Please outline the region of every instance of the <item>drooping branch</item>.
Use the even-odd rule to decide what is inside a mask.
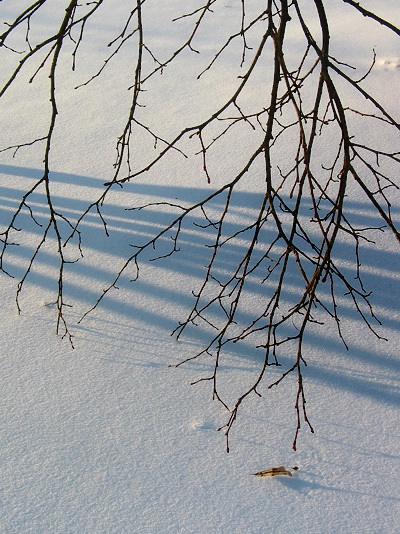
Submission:
[[[243,403],[253,394],[260,397],[295,376],[297,383],[294,404],[296,419],[293,449],[296,445],[302,424],[314,431],[306,409],[305,370],[308,358],[305,347],[310,326],[322,327],[326,316],[331,320],[346,349],[350,349],[341,315],[341,303],[345,297],[372,334],[383,340],[368,288],[363,281],[360,251],[364,242],[372,244],[371,231],[388,229],[400,240],[393,214],[391,194],[399,189],[396,176],[400,162],[400,153],[359,137],[353,127],[353,119],[364,120],[367,127],[387,127],[393,136],[398,135],[399,123],[380,98],[362,84],[375,68],[375,51],[370,68],[362,76],[348,75],[349,58],[333,58],[330,52],[331,35],[324,0],[314,0],[307,5],[296,0],[268,1],[249,17],[249,2],[241,0],[234,29],[198,69],[197,79],[205,78],[239,41],[235,88],[199,122],[186,124],[169,138],[147,123],[145,111],[151,114],[145,91],[148,80],[166,71],[189,50],[195,59],[202,57],[202,48],[194,42],[207,21],[218,13],[218,1],[210,0],[173,19],[191,21],[189,32],[163,59],[157,57],[144,21],[145,0],[139,0],[120,26],[121,30],[108,44],[112,49],[99,69],[79,85],[82,95],[95,78],[100,78],[128,41],[136,45],[130,83],[131,98],[121,132],[116,141],[116,154],[113,170],[100,195],[88,204],[73,223],[55,208],[51,180],[51,154],[55,144],[54,132],[59,119],[57,75],[67,39],[73,40],[72,69],[77,66],[77,55],[93,13],[102,6],[102,0],[84,6],[70,0],[56,33],[34,44],[29,28],[47,0],[41,0],[17,16],[0,38],[0,46],[7,47],[7,42],[22,24],[28,24],[25,42],[28,48],[1,89],[0,98],[14,84],[20,73],[42,49],[45,56],[31,78],[48,68],[51,112],[46,135],[39,134],[36,139],[0,147],[0,152],[14,151],[44,143],[43,176],[23,194],[1,238],[0,269],[7,274],[6,259],[11,246],[17,246],[18,216],[27,209],[31,223],[40,229],[40,238],[17,287],[17,307],[21,291],[44,243],[54,234],[59,267],[56,304],[58,330],[72,342],[72,335],[63,311],[67,305],[64,294],[65,266],[71,262],[65,250],[77,237],[79,256],[83,256],[82,224],[90,212],[95,212],[106,235],[112,238],[102,208],[113,188],[122,187],[158,168],[175,152],[187,163],[192,159],[183,144],[195,145],[205,181],[213,185],[211,154],[224,154],[225,142],[233,132],[245,133],[251,147],[239,170],[226,169],[224,182],[195,203],[158,201],[132,208],[131,213],[156,207],[172,212],[170,221],[141,244],[131,243],[134,252],[122,261],[113,278],[81,320],[101,303],[126,275],[137,281],[145,261],[162,261],[180,254],[186,226],[191,222],[207,235],[206,262],[200,283],[192,292],[192,305],[173,333],[178,339],[198,326],[212,332],[200,350],[178,362],[177,366],[202,358],[213,359],[209,373],[194,382],[211,385],[213,397],[231,412],[223,427],[228,451],[230,433]],[[230,398],[222,393],[220,369],[228,347],[251,341],[263,355],[253,380]],[[257,207],[232,230],[229,223],[234,213],[235,195],[251,176],[257,176],[261,185]],[[381,222],[362,227],[356,225],[346,203],[353,193],[349,182],[357,185]],[[336,249],[342,238],[351,239],[354,246],[353,268],[344,268]],[[43,187],[49,212],[46,220],[38,219],[30,198]],[[396,26],[349,0],[342,0],[365,17],[398,34]],[[137,161],[132,156],[139,136],[149,138],[153,146],[146,161]],[[248,286],[256,283],[260,294],[259,308],[243,314]],[[287,36],[292,25],[301,32],[301,47],[292,58]],[[359,108],[349,106],[342,91],[343,84],[363,97]],[[266,61],[270,62],[271,79],[254,91],[257,76]],[[319,140],[329,139],[330,151],[320,154]],[[279,157],[290,143],[290,154],[283,163]],[[270,367],[283,367],[280,375],[271,374]],[[231,257],[228,250],[235,245],[237,254]],[[216,216],[213,206],[218,201],[221,207]],[[221,270],[221,266],[227,256],[230,262]]]
[[[395,26],[395,25],[379,16],[375,13],[371,11],[367,10],[367,9],[360,5],[360,3],[353,0],[344,0],[342,1],[350,5],[359,11],[362,15],[371,19],[388,28],[395,33],[400,36],[400,29]]]

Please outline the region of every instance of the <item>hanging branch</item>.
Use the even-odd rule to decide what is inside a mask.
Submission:
[[[364,243],[373,244],[371,232],[389,230],[399,242],[400,235],[392,214],[392,194],[400,189],[396,177],[400,162],[400,152],[385,149],[353,132],[353,117],[366,122],[366,130],[380,126],[398,137],[399,123],[380,98],[365,88],[364,82],[375,68],[375,50],[370,68],[359,76],[346,59],[331,56],[331,38],[324,0],[310,0],[306,10],[304,2],[283,0],[260,3],[259,12],[248,16],[249,4],[241,0],[235,28],[211,58],[200,64],[197,79],[204,78],[224,58],[224,54],[241,39],[236,88],[200,122],[187,124],[170,139],[149,126],[143,110],[145,83],[180,58],[184,51],[193,52],[193,58],[201,58],[201,46],[194,43],[211,18],[218,15],[218,0],[207,0],[198,7],[173,19],[193,22],[185,38],[164,59],[156,57],[144,23],[145,0],[138,0],[109,46],[114,47],[99,70],[79,86],[82,92],[112,61],[117,61],[120,49],[133,39],[137,47],[131,86],[132,96],[122,133],[117,137],[115,167],[100,196],[87,206],[73,223],[55,209],[51,189],[51,151],[58,114],[56,77],[66,37],[73,39],[72,69],[92,15],[103,1],[92,2],[83,16],[76,1],[69,2],[58,32],[36,44],[31,42],[30,29],[39,10],[43,10],[47,0],[41,0],[17,16],[0,38],[0,46],[11,48],[6,43],[22,24],[28,24],[25,41],[28,48],[0,91],[0,98],[15,82],[20,73],[42,49],[47,52],[32,77],[47,68],[49,72],[51,113],[47,135],[0,149],[15,152],[38,143],[45,143],[43,176],[23,195],[1,237],[0,269],[7,274],[6,261],[10,248],[17,245],[18,217],[25,209],[40,232],[40,240],[17,287],[17,307],[21,291],[44,243],[54,234],[59,265],[57,300],[57,329],[72,342],[72,335],[65,317],[64,279],[67,260],[65,248],[76,236],[81,257],[81,224],[91,211],[96,212],[106,235],[110,236],[102,208],[112,188],[121,187],[159,167],[174,152],[186,161],[191,159],[183,144],[195,145],[206,183],[213,185],[212,155],[223,152],[228,134],[243,128],[253,146],[238,172],[228,173],[225,182],[194,203],[159,201],[132,208],[131,213],[156,207],[172,211],[171,221],[140,245],[132,243],[133,253],[122,262],[114,277],[82,319],[97,307],[125,275],[136,281],[150,250],[154,252],[149,261],[161,261],[179,254],[188,222],[207,234],[209,241],[204,250],[206,263],[200,285],[192,290],[193,299],[191,308],[172,334],[178,339],[197,326],[210,330],[210,338],[197,353],[188,355],[178,366],[203,358],[213,361],[209,373],[192,383],[210,384],[213,397],[231,412],[222,428],[228,452],[230,433],[243,403],[253,394],[259,397],[295,377],[297,387],[294,398],[295,421],[294,450],[303,424],[314,431],[307,409],[305,382],[308,355],[305,346],[310,326],[324,327],[325,317],[333,321],[338,337],[349,351],[340,309],[343,295],[372,334],[381,340],[380,323],[373,310],[370,292],[363,281],[360,251]],[[228,347],[250,341],[264,355],[251,385],[244,385],[231,400],[222,394],[220,369]],[[234,210],[235,195],[250,176],[261,175],[263,186],[256,211],[248,212],[246,222],[231,230],[229,222]],[[354,182],[379,219],[378,225],[361,227],[354,223],[347,203],[352,194],[349,183]],[[344,237],[354,243],[354,272],[342,266],[336,247]],[[259,284],[260,308],[247,315],[247,323],[241,319],[249,284]],[[399,30],[390,22],[350,0],[343,0],[362,16],[399,35]],[[49,213],[45,223],[37,216],[29,198],[44,187]],[[154,145],[146,162],[136,161],[133,155],[138,134],[146,136]],[[302,32],[302,51],[299,47],[297,60],[288,53],[288,30],[292,25]],[[251,92],[257,74],[268,59],[273,80]],[[341,90],[343,83],[363,97],[359,107],[349,107]],[[232,245],[239,251],[224,270],[218,267]],[[279,156],[289,139],[291,152],[285,163],[278,166]],[[330,139],[330,151],[321,155],[318,145],[320,139]],[[316,15],[317,24],[309,24],[310,10]],[[214,216],[216,200],[223,208]],[[249,93],[254,106],[248,111]],[[70,33],[78,29],[78,39]]]

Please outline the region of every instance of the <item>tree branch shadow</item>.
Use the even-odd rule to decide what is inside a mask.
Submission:
[[[123,291],[107,295],[100,305],[105,312],[129,318],[136,317],[142,325],[153,325],[169,334],[176,326],[177,318],[168,317],[163,310],[163,303],[175,302],[183,313],[190,308],[193,298],[188,287],[182,287],[182,279],[195,285],[202,281],[209,252],[207,245],[215,239],[211,228],[201,228],[202,217],[195,213],[181,233],[179,251],[156,262],[158,271],[167,273],[170,285],[160,284],[159,279],[138,279],[131,285],[129,275],[121,279],[119,285]],[[160,207],[137,211],[126,211],[120,203],[105,202],[102,215],[108,224],[110,237],[105,236],[103,223],[95,213],[88,213],[81,228],[85,243],[84,250],[90,261],[79,261],[70,265],[68,272],[73,275],[73,280],[65,279],[64,288],[67,298],[83,307],[91,306],[104,286],[115,276],[111,268],[117,268],[131,251],[131,245],[146,241],[171,220],[172,215]],[[392,283],[400,272],[399,258],[391,250],[381,250],[377,255],[369,245],[363,256],[364,278],[366,285],[378,289],[372,303],[385,309],[384,326],[396,332],[400,329],[400,319],[397,313],[398,299]],[[307,368],[308,378],[340,389],[356,391],[363,395],[394,405],[400,405],[399,387],[389,386],[369,376],[346,376],[341,369],[334,369],[322,359]],[[193,202],[207,196],[209,189],[132,183],[125,186],[125,206],[137,205],[138,199],[149,198],[158,201]],[[79,197],[79,187],[90,188],[95,193],[104,186],[99,179],[65,173],[52,173],[52,180],[72,187],[70,197],[54,196],[53,202],[69,218],[78,217],[88,204]],[[33,224],[28,213],[24,222],[28,238],[26,243],[10,250],[10,264],[17,280],[24,275],[24,266],[35,250],[35,243],[40,238],[41,228]],[[235,196],[232,207],[235,218],[227,223],[227,233],[233,235],[245,225],[259,205],[260,194],[240,191]],[[29,275],[29,284],[46,290],[56,283],[57,256],[46,249],[37,258],[37,268]],[[392,374],[391,379],[397,381],[399,366],[397,359],[384,353],[384,347],[378,357],[374,349],[368,350],[350,344],[351,357],[380,369],[385,368]],[[257,364],[263,360],[263,351],[246,342],[227,346],[227,352],[232,358],[248,359],[251,365],[248,369],[256,372]],[[344,352],[342,342],[314,329],[307,336],[307,343],[322,350]],[[20,200],[21,190],[13,187],[0,187],[1,206],[0,219],[3,223]],[[355,225],[377,225],[376,217],[362,201],[347,201],[347,208],[353,215]],[[222,273],[233,269],[246,245],[245,243],[229,243],[218,267]],[[245,289],[251,297],[251,302],[261,301],[271,290],[267,283],[261,287],[258,279],[249,279]],[[0,173],[37,180],[41,171],[36,169],[0,165]],[[188,330],[187,338],[204,345],[210,338],[210,333],[205,324]],[[296,277],[289,272],[287,283],[283,290],[286,300],[295,302],[293,295],[302,290]],[[38,220],[46,215],[46,199],[44,195],[35,193],[33,203]],[[340,242],[336,250],[337,258],[345,263],[354,251],[350,244]],[[252,320],[252,310],[245,309],[238,312],[236,319],[246,325]],[[342,307],[341,314],[344,319],[361,321],[351,308]],[[99,326],[98,335],[107,336],[108,320],[96,316]],[[113,258],[112,262],[106,265],[95,260],[99,251]],[[146,298],[158,301],[159,307],[146,308]],[[192,361],[192,370],[204,372],[204,365]],[[290,367],[290,360],[282,356],[280,363],[283,369]],[[155,253],[151,250],[142,263],[144,268]],[[169,250],[170,242],[166,239],[159,254]],[[223,201],[217,197],[214,208],[221,209]],[[222,365],[234,369],[233,359]],[[84,323],[75,328],[83,332],[85,328]],[[90,287],[84,280],[91,280]]]

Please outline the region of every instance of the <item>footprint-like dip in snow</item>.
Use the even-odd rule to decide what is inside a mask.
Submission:
[[[191,428],[195,429],[204,430],[215,430],[216,428],[216,426],[210,422],[208,421],[195,421],[190,424]]]
[[[386,70],[399,70],[400,72],[400,58],[387,58],[379,61],[380,66],[384,68]]]

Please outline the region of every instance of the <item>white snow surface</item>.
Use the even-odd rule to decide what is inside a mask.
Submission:
[[[378,332],[389,341],[378,341],[353,311],[345,310],[343,329],[350,348],[347,352],[332,325],[314,329],[309,338],[305,376],[308,413],[316,433],[302,427],[296,452],[290,450],[296,423],[294,405],[297,388],[295,377],[268,391],[267,384],[282,371],[273,368],[260,397],[250,397],[242,406],[230,437],[230,453],[226,454],[224,434],[216,430],[227,422],[229,413],[213,399],[210,382],[189,385],[209,373],[213,362],[201,358],[179,368],[169,367],[199,350],[206,334],[200,330],[177,341],[169,334],[190,309],[192,288],[200,283],[204,263],[194,229],[178,254],[160,262],[142,264],[138,281],[130,283],[131,271],[97,309],[78,324],[79,317],[90,308],[132,251],[129,245],[152,235],[169,216],[160,210],[133,213],[124,209],[154,200],[199,199],[216,185],[208,185],[201,172],[185,172],[178,155],[161,168],[112,193],[103,208],[111,237],[105,236],[98,218],[89,216],[83,230],[85,258],[72,265],[65,283],[75,349],[55,334],[54,298],[58,260],[50,242],[38,258],[21,296],[22,314],[18,315],[15,303],[16,284],[33,250],[38,229],[26,216],[26,224],[31,225],[20,246],[9,252],[7,268],[16,276],[15,280],[2,273],[0,286],[1,354],[0,532],[6,534],[206,534],[296,533],[319,534],[389,534],[399,532],[400,517],[399,388],[399,260],[397,246],[389,232],[379,233],[379,250],[370,243],[363,253],[363,267],[368,287],[374,291],[373,302],[383,324]],[[103,15],[99,15],[97,28],[89,27],[73,80],[69,66],[59,84],[60,123],[51,157],[55,194],[62,209],[72,217],[97,197],[112,172],[116,137],[123,124],[129,76],[118,61],[130,61],[127,51],[86,92],[72,88],[101,66],[107,41],[118,32],[117,17],[131,9],[131,2],[108,2]],[[331,35],[338,54],[345,50],[349,61],[370,58],[374,45],[378,60],[368,83],[393,110],[398,109],[400,48],[394,34],[365,20],[347,5],[331,2],[335,22]],[[161,85],[161,93],[154,93],[155,125],[160,118],[166,138],[180,130],[179,117],[195,122],[207,112],[210,101],[222,99],[233,80],[226,75],[222,61],[200,83],[199,93],[182,93],[179,69],[192,69],[189,53],[148,86]],[[47,79],[39,77],[33,85],[19,84],[2,106],[2,146],[33,136],[48,118]],[[1,228],[6,225],[23,192],[40,174],[43,151],[37,146],[19,150],[13,159],[11,152],[0,153]],[[223,391],[234,400],[238,386],[256,377],[262,360],[249,346],[248,351],[225,353],[221,371]],[[185,21],[178,22],[176,35],[161,31],[163,21],[202,2],[176,2],[176,10],[167,2],[149,2],[146,16],[155,49],[171,48],[186,28]],[[238,221],[256,207],[257,179],[249,175],[237,211]],[[363,3],[393,21],[400,20],[398,1],[372,1]],[[240,1],[228,0],[220,3],[219,32],[240,12]],[[299,468],[291,477],[258,478],[251,473],[282,465]],[[374,221],[375,215],[365,200],[356,198],[352,208],[362,221]],[[25,2],[2,2],[6,21]],[[226,160],[246,157],[244,144],[227,150]],[[163,94],[176,94],[176,100],[165,110]],[[146,158],[146,146],[137,146],[138,158]],[[248,306],[257,305],[258,294],[250,293]],[[218,176],[219,160],[213,163],[218,184],[225,176]],[[34,199],[39,210],[44,201],[40,193]],[[394,197],[393,213],[399,214],[400,204]]]

